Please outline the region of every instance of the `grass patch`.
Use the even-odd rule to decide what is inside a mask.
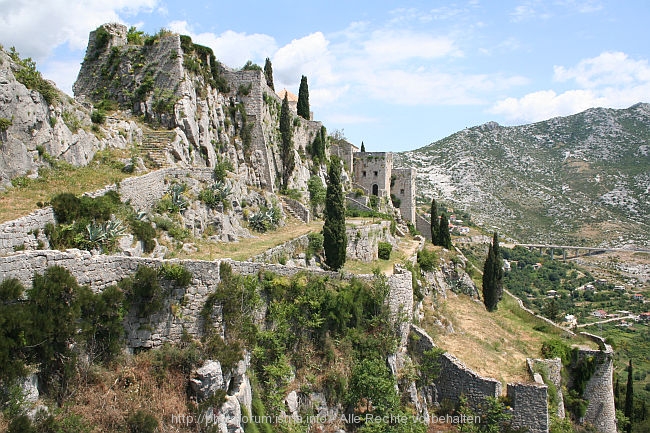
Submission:
[[[434,338],[437,344],[454,355],[479,374],[499,380],[503,383],[517,381],[530,382],[525,363],[527,357],[539,358],[542,343],[550,338],[560,338],[563,332],[521,309],[515,299],[505,294],[497,309],[494,313],[487,313],[483,304],[463,295],[448,294],[447,300],[441,303],[434,312],[429,299],[425,318],[422,324]],[[454,333],[445,333],[434,325],[435,319],[442,316],[453,325]],[[565,340],[570,345],[576,344],[596,348],[595,344],[581,337]]]
[[[305,224],[296,220],[290,219],[286,225],[271,232],[260,234],[253,238],[243,239],[238,242],[213,242],[201,239],[197,239],[193,242],[198,249],[197,253],[191,253],[179,252],[177,257],[185,259],[189,258],[203,260],[214,260],[224,258],[231,258],[234,260],[245,260],[249,258],[262,253],[269,249],[282,244],[290,240],[311,232],[321,232],[323,221],[314,221],[309,224]]]
[[[63,191],[78,195],[88,191],[96,190],[130,176],[119,169],[119,168],[94,161],[84,167],[74,167],[64,164],[54,169],[41,169],[39,178],[31,180],[23,186],[12,188],[0,193],[0,223],[12,220],[26,215],[38,208],[37,203],[46,203],[56,194]],[[129,157],[126,151],[116,151],[116,156]]]

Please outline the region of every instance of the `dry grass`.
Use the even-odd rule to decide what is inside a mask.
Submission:
[[[519,308],[515,299],[505,295],[496,312],[488,313],[482,303],[466,296],[450,293],[447,300],[441,301],[436,311],[429,300],[423,326],[429,331],[438,345],[457,357],[469,367],[481,375],[495,378],[503,383],[514,382],[530,382],[525,363],[526,357],[539,357],[542,343],[546,340],[560,337],[561,332]],[[454,333],[446,333],[434,324],[436,317],[453,325]],[[585,344],[596,347],[581,338],[568,342],[574,344]]]
[[[306,224],[294,218],[288,218],[285,226],[273,231],[262,234],[258,234],[252,238],[243,239],[238,242],[214,242],[197,239],[194,244],[199,250],[194,253],[179,252],[174,254],[174,257],[185,259],[214,260],[225,258],[230,258],[234,260],[245,260],[262,253],[269,249],[282,244],[290,240],[311,232],[318,232],[322,229],[323,221],[316,221]]]
[[[172,415],[192,415],[193,409],[186,392],[188,377],[174,370],[167,371],[163,379],[158,375],[154,374],[151,363],[151,357],[147,353],[139,355],[126,357],[124,361],[110,368],[93,367],[94,371],[86,383],[79,384],[79,392],[65,407],[65,412],[82,416],[84,420],[94,427],[94,432],[129,431],[126,427],[128,417],[136,411],[142,410],[154,416],[159,422],[159,431],[172,432],[186,432],[195,431],[195,426],[188,426],[178,423],[172,423]]]
[[[28,179],[22,178],[26,183],[26,185],[8,189],[0,194],[0,223],[8,221],[27,215],[38,208],[37,202],[48,202],[54,195],[64,192],[69,192],[79,195],[85,192],[99,189],[105,186],[119,181],[132,175],[123,173],[118,167],[100,162],[96,159],[87,166],[77,168],[62,164],[60,168],[41,170],[40,175],[37,179]],[[101,152],[101,156],[113,160],[130,156],[127,151],[114,150],[110,152]]]

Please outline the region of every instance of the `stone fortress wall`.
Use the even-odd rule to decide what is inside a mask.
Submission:
[[[393,194],[400,199],[401,203],[399,208],[402,218],[414,224],[416,220],[416,201],[415,203],[416,189],[415,183],[416,177],[416,170],[413,168],[392,168],[392,174],[395,178],[395,179],[391,188],[391,194]]]
[[[223,261],[230,264],[234,273],[242,275],[257,275],[263,271],[270,271],[283,276],[292,276],[300,272],[305,272],[303,268],[256,262],[240,262],[227,259],[214,261],[186,260],[169,260],[121,256],[93,255],[87,251],[73,250],[63,251],[41,250],[39,251],[26,251],[8,256],[0,257],[0,281],[10,278],[17,278],[26,287],[30,287],[35,273],[43,274],[48,267],[59,266],[68,269],[81,285],[88,285],[93,291],[98,292],[135,273],[139,266],[159,267],[166,263],[183,265],[194,276],[188,289],[179,289],[169,285],[169,295],[162,311],[146,318],[142,318],[132,313],[125,319],[125,328],[127,332],[127,346],[131,348],[150,348],[159,346],[166,342],[179,342],[184,333],[197,337],[201,337],[203,323],[200,313],[209,294],[217,290],[220,279],[220,266]],[[404,270],[400,270],[388,278],[390,293],[388,297],[391,312],[395,318],[402,311],[411,311],[413,307],[412,282],[411,272]],[[320,270],[310,270],[311,273],[337,279],[355,277],[370,281],[374,280],[374,275],[356,276],[344,276],[340,273]],[[216,317],[216,326],[220,326],[220,317]]]

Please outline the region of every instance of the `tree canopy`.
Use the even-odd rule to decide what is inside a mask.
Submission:
[[[485,307],[489,311],[496,311],[498,302],[501,300],[503,293],[503,262],[500,250],[497,231],[493,236],[493,240],[489,248],[487,257],[484,264],[482,281],[483,285],[483,299]]]

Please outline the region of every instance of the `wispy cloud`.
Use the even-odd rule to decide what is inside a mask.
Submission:
[[[519,98],[507,98],[499,101],[490,109],[491,113],[502,115],[511,121],[537,121],[557,116],[569,115],[596,106],[604,106],[618,108],[626,107],[638,102],[650,100],[650,67],[646,59],[636,60],[621,52],[605,52],[596,57],[581,60],[577,65],[570,67],[554,66],[554,80],[559,83],[573,83],[576,88],[559,93],[553,90],[536,91]]]
[[[130,16],[143,11],[153,12],[158,4],[158,0],[116,0],[108,2],[101,0],[89,0],[82,2],[72,2],[65,0],[51,0],[47,1],[33,0],[1,0],[0,5],[0,40],[8,46],[13,45],[19,47],[22,55],[33,57],[39,61],[48,57],[56,47],[67,43],[73,50],[81,50],[86,47],[89,32],[101,24],[108,22],[122,22]]]

